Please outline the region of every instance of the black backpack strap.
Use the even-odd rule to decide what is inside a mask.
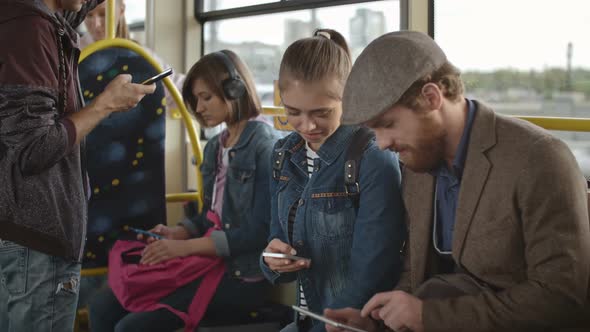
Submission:
[[[305,144],[305,140],[301,139],[299,142],[289,149],[285,147],[286,142],[290,136],[286,137],[278,140],[275,145],[274,150],[272,156],[272,171],[273,179],[277,181],[280,179],[281,172],[285,161],[288,155],[292,154],[301,148]]]
[[[358,208],[359,200],[360,196],[359,175],[360,164],[364,151],[371,140],[375,137],[373,132],[369,129],[365,127],[361,127],[354,133],[346,153],[346,158],[344,170],[344,175],[345,189],[347,194],[352,200],[355,205],[355,208]]]
[[[279,181],[284,162],[287,158],[288,150],[284,148],[286,142],[286,138],[278,140],[275,146],[272,156],[272,174],[275,181]]]
[[[144,243],[144,245],[133,247],[121,253],[121,258],[123,263],[128,264],[139,264],[140,261],[142,257],[141,252],[145,249],[146,245]]]
[[[272,160],[273,166],[273,170],[272,172],[274,180],[279,180],[281,172],[285,159],[286,159],[287,151],[283,150],[276,152],[273,155],[273,162]]]

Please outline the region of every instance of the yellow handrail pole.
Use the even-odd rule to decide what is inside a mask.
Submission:
[[[164,82],[168,88],[169,91],[179,107],[179,110],[184,121],[191,144],[191,146],[196,165],[201,165],[203,159],[201,146],[200,145],[200,141],[193,121],[184,103],[183,99],[177,89],[172,88],[172,81],[167,77]],[[200,197],[202,197],[203,190],[202,183],[202,175],[200,171],[196,170],[197,192],[201,194]],[[202,208],[202,201],[199,201],[199,212]]]
[[[171,94],[177,105],[186,127],[196,165],[201,165],[203,159],[202,152],[200,145],[200,141],[197,135],[194,123],[188,111],[180,94],[173,84],[170,78],[166,77],[163,81],[168,90]],[[198,167],[195,167],[197,187],[197,191],[200,195],[197,195],[198,209],[199,213],[202,211],[203,205],[202,197],[203,187],[202,175]],[[162,68],[157,70],[162,71]]]
[[[108,268],[104,267],[100,267],[102,268],[96,268],[82,269],[81,272],[81,276],[84,277],[88,277],[106,275],[108,272]]]
[[[557,117],[534,116],[510,115],[510,116],[526,120],[547,130],[583,132],[590,132],[590,118],[579,118]],[[269,106],[262,106],[263,114],[271,116],[286,116],[286,114],[283,107]]]
[[[567,131],[590,132],[590,118],[575,118],[553,117],[529,116],[524,116],[516,115],[514,116],[528,121],[548,130]]]
[[[201,151],[200,142],[197,135],[195,126],[179,92],[173,84],[169,77],[165,77],[163,81],[166,87],[171,94],[177,105],[186,126],[195,160],[197,165],[200,165],[203,159]],[[163,71],[161,65],[139,45],[134,42],[120,38],[97,41],[85,48],[81,53],[79,61],[82,61],[92,53],[111,47],[119,47],[128,49],[137,53],[145,59],[159,72]],[[203,191],[202,182],[202,175],[197,166],[195,169],[197,184],[197,194],[191,193],[191,195],[183,196],[185,198],[192,198],[197,197],[199,212],[201,212],[203,207],[202,196]],[[177,197],[172,193],[171,200],[176,202]]]
[[[286,116],[286,114],[283,107],[277,106],[262,106],[262,110],[264,115],[275,116]]]
[[[105,19],[106,35],[106,39],[113,39],[117,36],[115,34],[116,30],[116,26],[115,1],[117,0],[107,0],[106,3],[106,15]]]
[[[199,200],[199,196],[198,194],[193,192],[188,192],[190,193],[176,193],[166,194],[166,202],[170,203],[175,202],[200,201]]]
[[[203,158],[200,142],[194,123],[184,103],[183,99],[178,90],[174,88],[173,84],[169,77],[165,77],[164,82],[173,98],[177,104],[187,130],[191,144],[191,148],[194,156],[196,165],[201,165]],[[198,203],[198,208],[199,214],[202,210],[203,206],[202,196],[203,192],[203,187],[202,174],[199,169],[195,167],[197,187],[197,192],[199,193],[197,201]],[[171,199],[174,195],[170,197],[167,196],[167,201],[171,202],[178,201]],[[187,196],[192,198],[192,195]]]

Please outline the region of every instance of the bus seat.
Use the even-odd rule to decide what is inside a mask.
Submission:
[[[165,133],[165,92],[162,82],[158,82],[156,91],[152,94],[145,96],[137,106],[128,112],[113,113],[99,124],[86,138],[86,163],[90,180],[91,198],[89,202],[87,242],[83,265],[83,269],[102,267],[107,267],[108,250],[117,239],[136,236],[128,231],[128,226],[147,230],[160,223],[166,223],[166,211],[164,161]],[[79,72],[83,95],[86,103],[102,92],[108,83],[116,76],[123,73],[132,74],[134,82],[140,82],[156,74],[156,69],[139,54],[129,49],[114,47],[94,52],[79,63]]]
[[[152,94],[144,97],[136,107],[126,112],[114,113],[100,123],[86,138],[86,152],[83,161],[88,171],[91,195],[88,206],[87,239],[83,260],[77,316],[75,327],[77,331],[87,325],[88,313],[85,309],[89,300],[99,290],[107,286],[107,278],[108,252],[116,240],[135,238],[135,234],[128,232],[128,227],[143,229],[149,229],[160,223],[166,223],[166,201],[164,163],[165,131],[165,93],[163,83],[158,81],[156,91]],[[142,55],[129,49],[112,47],[94,52],[79,62],[79,74],[82,93],[86,104],[90,102],[103,91],[108,83],[119,74],[131,74],[134,82],[140,82],[159,73]]]

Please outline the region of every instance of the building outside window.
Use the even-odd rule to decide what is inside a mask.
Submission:
[[[263,105],[273,105],[273,81],[277,79],[281,57],[288,46],[297,39],[312,36],[313,31],[318,28],[332,28],[343,34],[349,44],[354,60],[369,42],[387,32],[400,30],[400,0],[382,1],[364,2],[353,4],[314,8],[267,14],[217,20],[206,21],[203,28],[204,38],[204,54],[224,49],[229,49],[237,53],[247,64],[253,73]],[[205,11],[222,10],[242,6],[272,2],[274,1],[226,0],[207,0],[203,5]]]

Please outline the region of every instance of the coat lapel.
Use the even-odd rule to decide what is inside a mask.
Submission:
[[[409,220],[408,220],[410,247],[410,257],[412,289],[415,289],[424,280],[426,271],[426,265],[431,238],[433,221],[434,177],[427,173],[415,173],[405,168],[404,173],[404,184],[402,187],[405,204],[408,212]]]
[[[476,102],[477,110],[471,132],[468,148],[467,156],[462,178],[457,207],[452,249],[455,260],[459,262],[466,237],[487,180],[490,171],[493,166],[486,155],[486,151],[496,144],[495,124],[495,115],[491,110],[482,104]]]

